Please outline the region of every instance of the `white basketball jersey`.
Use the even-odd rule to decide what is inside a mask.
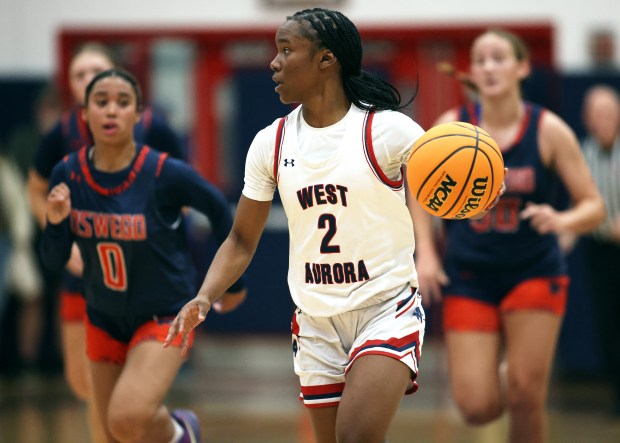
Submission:
[[[391,180],[384,175],[376,161],[371,133],[373,114],[352,106],[346,117],[346,128],[339,147],[325,159],[314,164],[302,155],[297,138],[301,106],[286,117],[274,154],[276,179],[279,192],[288,220],[290,236],[290,248],[288,282],[293,300],[302,311],[314,316],[331,316],[384,301],[400,293],[405,285],[417,287],[417,278],[413,258],[414,249],[413,228],[409,211],[405,204],[404,179]]]

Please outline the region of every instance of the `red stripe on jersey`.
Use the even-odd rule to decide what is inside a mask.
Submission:
[[[87,148],[83,148],[79,151],[78,156],[81,171],[88,185],[98,193],[107,196],[117,195],[128,189],[135,180],[142,167],[147,156],[150,150],[148,146],[144,145],[137,158],[132,169],[123,183],[113,188],[105,188],[96,183],[89,169],[87,159]]]
[[[287,118],[281,118],[278,127],[276,136],[274,156],[274,165],[273,169],[274,175],[274,179],[277,185],[278,179],[278,168],[280,159],[281,147],[284,136],[284,124]]]
[[[159,157],[158,163],[155,176],[158,177],[159,177],[160,174],[163,167],[163,165],[165,161],[168,157],[168,154],[166,153],[161,153]]]
[[[466,111],[468,115],[469,121],[471,124],[475,125],[479,125],[479,116],[476,107],[477,105],[473,103],[469,103],[466,107]]]
[[[514,141],[504,148],[500,147],[502,152],[507,152],[521,142],[527,131],[530,122],[533,109],[532,108],[531,104],[528,103],[524,105],[525,107],[525,113]],[[467,117],[470,123],[474,125],[479,126],[481,108],[479,104],[467,104],[466,109]],[[542,116],[542,112],[541,111],[537,125],[538,125]]]
[[[512,148],[515,145],[519,144],[522,140],[528,128],[530,121],[532,112],[532,108],[530,104],[525,105],[525,114],[523,119],[517,135],[514,141],[508,149]]]
[[[386,176],[382,170],[376,159],[372,138],[372,123],[375,112],[374,110],[367,113],[364,125],[364,147],[367,159],[376,176],[384,183],[390,187],[396,189],[403,187],[403,170],[401,167],[401,178],[395,181]]]

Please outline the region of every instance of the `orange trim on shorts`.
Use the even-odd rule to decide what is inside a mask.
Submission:
[[[105,363],[122,364],[125,362],[128,349],[128,345],[112,337],[105,331],[93,325],[87,316],[85,320],[86,326],[86,352],[89,360],[96,362]]]
[[[564,315],[566,310],[568,290],[570,279],[566,276],[559,276],[561,277],[541,278],[531,279],[523,282],[515,287],[502,302],[500,306],[502,311],[526,310],[535,309],[549,311],[557,315]]]
[[[566,276],[529,279],[519,284],[505,297],[499,306],[478,300],[462,296],[452,296],[444,298],[443,314],[444,312],[443,322],[444,330],[495,332],[501,329],[501,314],[512,311],[523,310],[543,310],[561,316],[565,313],[567,301],[568,287],[570,279]]]
[[[492,332],[499,331],[501,322],[498,308],[492,304],[470,298],[459,296],[444,297],[443,306],[443,326],[445,331],[451,330],[458,331],[477,331]]]
[[[137,331],[134,334],[129,344],[130,349],[144,341],[156,341],[162,343],[165,341],[168,333],[170,324],[174,317],[170,317],[170,321],[162,321],[161,319],[158,321],[153,320],[146,323],[139,327]],[[182,335],[177,335],[170,345],[174,347],[181,347],[182,343]],[[191,330],[189,337],[189,349],[193,344],[195,331]]]
[[[129,343],[125,343],[112,337],[109,333],[91,323],[86,316],[86,352],[89,359],[96,362],[117,364],[121,365],[125,363],[128,351],[141,343],[148,340],[163,343],[168,333],[169,323],[152,320],[145,323],[136,330]],[[182,341],[182,336],[178,335],[170,345],[176,347],[181,347]],[[189,347],[193,346],[194,334],[195,331],[191,331],[189,339]]]
[[[83,322],[86,316],[86,300],[80,292],[75,292],[63,290],[62,289],[60,299],[60,317],[62,322]]]

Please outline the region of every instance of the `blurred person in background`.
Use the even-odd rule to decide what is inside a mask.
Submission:
[[[97,42],[87,42],[78,48],[72,56],[68,69],[69,85],[75,106],[65,114],[43,138],[38,148],[29,172],[28,183],[28,190],[33,212],[40,226],[44,227],[46,223],[45,214],[50,175],[53,167],[67,155],[78,150],[84,146],[92,144],[92,135],[86,123],[82,118],[85,88],[95,75],[117,65],[113,52],[107,47]],[[60,298],[61,336],[64,373],[69,385],[76,396],[89,402],[91,398],[91,388],[85,352],[85,303],[82,292],[81,274],[83,265],[78,249],[75,245],[72,250],[72,254],[62,278],[62,286]],[[163,118],[146,107],[142,112],[140,121],[134,127],[135,136],[137,141],[166,152],[177,158],[183,158],[183,150],[179,139]],[[88,412],[91,431],[96,442],[103,441],[102,428],[91,405]]]
[[[427,296],[443,297],[443,317],[452,394],[467,423],[478,425],[489,423],[507,411],[509,415],[509,442],[514,443],[543,443],[546,439],[546,403],[553,359],[566,304],[568,281],[566,265],[555,235],[565,232],[585,233],[595,228],[605,217],[605,208],[580,150],[576,136],[566,123],[552,112],[522,99],[521,83],[530,73],[529,52],[521,38],[505,30],[493,29],[476,37],[471,47],[469,80],[474,83],[478,92],[478,101],[446,112],[435,122],[466,121],[481,127],[491,135],[500,147],[507,169],[506,192],[495,207],[479,220],[444,220],[446,243],[444,257],[439,252],[432,233],[432,217],[416,204],[413,208],[419,281]],[[551,206],[559,182],[568,190],[573,206],[562,211]]]
[[[32,240],[33,224],[30,209],[24,196],[25,183],[17,167],[12,160],[0,152],[0,320],[4,315],[9,290],[26,301],[31,301],[41,296],[41,279],[34,253]],[[0,323],[0,339],[4,330]]]
[[[42,266],[39,255],[35,253],[35,262],[36,268],[32,271],[35,279],[41,280],[40,295],[24,297],[24,292],[14,285],[9,285],[8,292],[9,300],[4,315],[0,361],[2,373],[8,375],[16,375],[33,368],[48,375],[60,369],[61,361],[57,335],[57,305],[55,296],[58,286],[58,277]],[[49,84],[42,87],[34,103],[32,120],[15,128],[9,135],[6,145],[6,159],[11,161],[20,173],[22,186],[20,193],[22,200],[27,201],[27,190],[25,184],[37,148],[43,136],[55,125],[62,113],[62,107],[59,95],[53,85]],[[32,250],[36,251],[41,231],[35,222],[28,204],[32,226],[30,240]],[[19,279],[15,281],[19,284],[28,280],[28,274],[24,268]]]
[[[620,311],[620,98],[618,92],[608,85],[598,84],[588,90],[583,101],[583,120],[588,133],[582,143],[584,156],[607,207],[607,219],[590,234],[585,251],[590,274],[589,284],[601,346],[604,367],[613,389],[613,414],[620,418],[620,323],[619,319]]]
[[[36,152],[43,136],[49,132],[57,123],[62,115],[62,105],[60,97],[57,90],[51,83],[43,87],[35,100],[33,109],[34,117],[32,123],[19,126],[12,132],[8,138],[6,146],[6,155],[12,158],[25,180],[27,179],[28,173],[33,163]]]

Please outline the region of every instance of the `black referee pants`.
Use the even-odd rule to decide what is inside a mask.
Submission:
[[[620,244],[589,239],[587,250],[587,262],[589,266],[593,305],[606,373],[614,388],[614,394],[615,408],[620,407]]]

